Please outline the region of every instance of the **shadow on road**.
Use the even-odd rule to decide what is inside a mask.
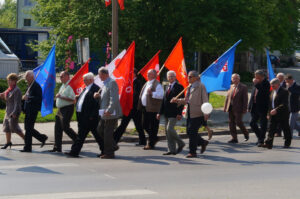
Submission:
[[[37,166],[32,166],[28,167],[25,167],[17,169],[17,171],[25,172],[38,173],[53,174],[63,174],[59,172],[58,172],[45,168]]]

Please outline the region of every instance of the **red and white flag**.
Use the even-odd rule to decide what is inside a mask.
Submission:
[[[160,67],[159,66],[159,54],[161,51],[160,49],[152,58],[139,72],[145,79],[147,82],[148,80],[147,74],[150,69],[155,69],[158,75]],[[160,77],[161,76],[157,75],[157,80],[160,81]]]
[[[83,75],[89,72],[89,64],[90,58],[76,73],[70,81],[69,84],[72,88],[75,94],[75,95],[79,95],[85,87],[85,85],[83,79]]]
[[[133,104],[133,86],[134,66],[135,45],[135,44],[134,40],[127,50],[126,53],[123,58],[120,62],[116,67],[114,71],[113,70],[112,78],[114,78],[118,85],[119,89],[120,102],[122,109],[123,115],[128,116],[132,108]]]
[[[105,5],[106,7],[110,5],[111,4],[111,0],[105,0]]]
[[[178,82],[185,88],[189,85],[185,62],[184,57],[182,43],[182,37],[181,37],[172,51],[167,59],[164,64],[164,66],[170,70],[171,70],[175,71]]]
[[[126,52],[125,48],[117,57],[110,62],[111,63],[105,66],[108,70],[109,72],[109,76],[112,76],[112,74],[116,67],[119,63],[125,54]],[[99,75],[96,75],[95,79],[94,77],[94,83],[98,85],[101,89],[103,85],[103,82],[100,80]]]

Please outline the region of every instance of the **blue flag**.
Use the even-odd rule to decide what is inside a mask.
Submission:
[[[54,45],[51,50],[46,59],[44,63],[33,70],[33,71],[35,75],[35,81],[41,86],[43,95],[42,98],[42,104],[41,113],[42,117],[43,117],[49,114],[53,113],[54,93],[55,86],[56,82],[55,63],[55,45]]]
[[[229,49],[208,67],[201,75],[201,81],[205,86],[208,93],[215,91],[227,90],[230,88],[231,82],[231,76],[233,71],[234,63],[234,59],[236,47],[242,40],[240,40],[237,42]]]
[[[275,76],[272,66],[269,55],[269,53],[268,49],[266,49],[267,63],[268,73],[268,77],[270,81],[275,78]]]

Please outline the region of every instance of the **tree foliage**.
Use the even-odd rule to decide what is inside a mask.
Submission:
[[[16,28],[16,13],[17,15],[16,8],[16,1],[12,0],[5,0],[3,4],[1,5],[0,3],[0,28]]]
[[[297,0],[199,0],[170,0],[166,1],[158,0],[125,0],[125,10],[119,12],[119,50],[127,48],[132,41],[136,40],[136,66],[140,69],[160,48],[162,51],[160,61],[164,61],[179,38],[183,37],[184,52],[187,56],[196,51],[209,53],[220,54],[239,39],[243,40],[238,49],[242,51],[251,49],[262,50],[267,47],[289,53],[295,49],[299,43],[298,25],[299,21],[299,4]],[[56,42],[58,59],[64,60],[66,52],[66,39],[71,35],[77,38],[89,36],[91,51],[99,52],[99,56],[105,57],[101,50],[111,38],[107,35],[111,28],[111,8],[105,8],[104,1],[96,0],[36,0],[37,3],[32,13],[41,26],[52,27],[50,40],[36,47],[50,50],[50,43]],[[72,49],[76,55],[75,43]]]

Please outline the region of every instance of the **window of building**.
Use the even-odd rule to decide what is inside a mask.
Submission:
[[[32,6],[32,4],[31,0],[24,0],[24,6]]]
[[[31,26],[31,19],[24,19],[24,26]]]

